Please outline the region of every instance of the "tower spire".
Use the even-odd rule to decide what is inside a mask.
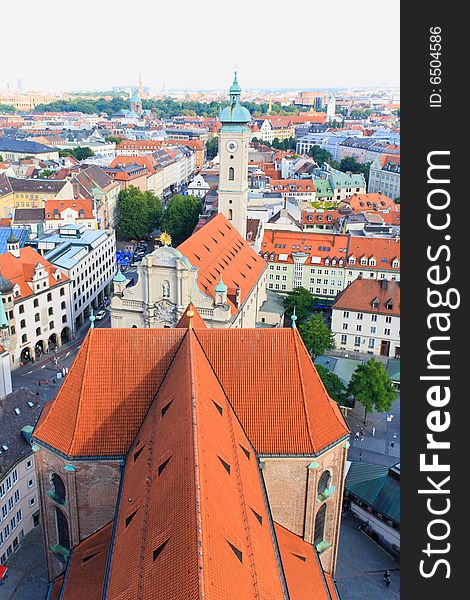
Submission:
[[[293,313],[291,317],[292,324],[292,328],[295,329],[296,329],[296,322],[297,318],[296,313],[296,306],[294,305]]]

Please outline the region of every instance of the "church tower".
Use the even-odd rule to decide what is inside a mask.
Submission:
[[[251,137],[251,132],[248,125],[251,120],[251,116],[248,110],[240,104],[241,89],[237,80],[237,75],[235,71],[234,81],[230,89],[230,104],[221,111],[219,118],[222,124],[219,136],[219,154],[220,168],[218,198],[218,212],[223,214],[233,225],[245,240],[246,238],[246,229],[248,190],[248,150]]]

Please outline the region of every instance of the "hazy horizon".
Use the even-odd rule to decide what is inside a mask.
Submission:
[[[10,83],[10,91],[16,90],[20,79],[22,89],[48,92],[107,91],[115,87],[136,86],[141,72],[144,86],[154,90],[207,91],[225,90],[229,87],[236,67],[242,88],[247,91],[285,91],[325,89],[399,88],[399,0],[381,5],[372,0],[359,0],[354,11],[346,0],[338,0],[331,8],[314,1],[297,9],[300,14],[289,10],[281,0],[273,0],[267,10],[245,0],[240,0],[234,5],[226,1],[203,0],[197,5],[187,0],[168,6],[145,0],[139,3],[137,12],[129,12],[129,2],[116,0],[112,5],[84,0],[73,11],[58,0],[50,0],[47,6],[28,2],[1,11],[18,27],[3,27],[3,48],[11,50],[12,60],[4,61],[0,76],[0,88],[4,93]],[[292,15],[292,24],[288,25],[288,15]],[[377,49],[377,43],[386,50]]]

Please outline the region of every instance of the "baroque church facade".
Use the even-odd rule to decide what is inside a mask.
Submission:
[[[248,125],[251,119],[249,111],[240,104],[241,89],[236,76],[230,89],[230,104],[220,112],[222,127],[219,138],[220,176],[218,195],[218,215],[177,248],[165,245],[158,248],[144,258],[137,270],[137,282],[133,286],[120,271],[114,279],[114,293],[111,299],[111,327],[116,328],[132,328],[175,327],[190,302],[195,306],[208,327],[254,327],[261,321],[260,310],[266,299],[267,266],[265,260],[257,255],[246,241],[247,204],[248,194],[248,150],[251,133]]]

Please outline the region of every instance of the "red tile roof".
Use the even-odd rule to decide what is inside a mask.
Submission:
[[[109,548],[113,526],[113,522],[111,522],[84,540],[77,546],[73,550],[68,568],[64,578],[64,590],[60,600],[73,600],[79,597],[88,600],[101,600],[102,596],[102,591],[106,570]]]
[[[238,311],[235,300],[236,289],[240,287],[240,295],[241,303],[244,303],[266,268],[266,263],[241,236],[222,214],[218,214],[205,225],[179,246],[178,250],[186,257],[193,266],[198,267],[198,283],[200,290],[215,298],[215,287],[219,284],[221,274],[224,282],[228,289],[228,302],[234,315]]]
[[[77,217],[79,219],[93,219],[97,218],[93,214],[93,201],[90,199],[73,199],[69,200],[47,200],[45,204],[45,216],[46,220],[55,220],[54,209],[58,210],[57,220],[62,218],[62,212],[68,209],[72,209],[79,213]],[[81,209],[83,212],[83,216],[80,216]]]
[[[284,596],[255,455],[195,335],[188,332],[128,455],[117,521],[116,537],[109,573],[108,598],[154,598],[157,589],[159,600],[203,597],[209,600],[227,598],[250,599],[266,597],[281,600]],[[249,459],[243,448],[251,454]]]
[[[362,279],[356,279],[336,297],[332,308],[395,316],[400,316],[400,283],[395,281]],[[373,307],[374,300],[378,301],[378,308]],[[386,308],[390,301],[392,308]]]
[[[184,338],[128,452],[118,504],[114,537],[107,557],[112,522],[73,549],[61,596],[64,600],[101,599],[104,580],[107,600],[153,600],[158,590],[158,600],[179,600],[203,597],[207,600],[234,598],[241,600],[282,600],[288,596],[293,600],[329,600],[329,586],[312,546],[284,528],[272,522],[260,475],[256,453],[233,409],[233,405],[211,363],[200,337],[211,330],[185,331]],[[237,333],[240,338],[255,330],[216,330],[220,333]],[[285,334],[300,343],[297,330],[284,330]],[[146,330],[165,336],[171,330]],[[136,329],[126,330],[135,337]],[[272,349],[284,346],[270,343]]]
[[[301,252],[309,254],[311,258],[307,258],[306,264],[312,264],[319,265],[324,264],[325,259],[334,257],[339,261],[342,257],[346,265],[347,249],[349,240],[349,236],[340,234],[304,231],[298,232],[283,230],[265,230],[261,250],[262,255],[268,254],[268,258],[274,253],[276,261],[288,263],[294,263],[292,253]]]
[[[275,529],[282,561],[291,600],[331,600],[329,593],[329,586],[325,579],[320,562],[312,545],[308,543],[298,536],[282,526],[276,523]],[[334,583],[331,581],[334,593]]]
[[[394,259],[400,261],[400,239],[355,237],[351,237],[349,247],[348,258],[356,258],[355,266],[361,266],[359,261],[363,256],[368,260],[375,257],[376,262],[375,266],[366,265],[365,267],[368,270],[386,270],[399,271],[399,268],[392,267],[392,263]]]
[[[14,303],[34,294],[31,284],[36,267],[40,264],[48,274],[49,288],[63,284],[69,278],[38,253],[31,246],[25,246],[19,250],[20,256],[16,257],[9,252],[0,255],[0,271],[3,277],[10,280],[13,285],[19,285],[21,295],[14,297]]]
[[[68,456],[123,456],[128,449],[156,391],[159,387],[185,333],[182,329],[167,329],[160,331],[149,329],[94,329],[88,333],[66,379],[47,413],[42,413],[35,432],[38,438]],[[123,372],[122,364],[126,364],[126,373]]]
[[[337,405],[328,396],[297,331],[292,329],[197,329],[197,336],[206,355],[246,432],[257,451],[263,454],[313,454],[341,439],[348,431]],[[185,333],[185,329],[94,329],[89,332],[65,381],[55,399],[42,413],[34,433],[35,438],[67,456],[121,456],[126,453],[164,377]]]

